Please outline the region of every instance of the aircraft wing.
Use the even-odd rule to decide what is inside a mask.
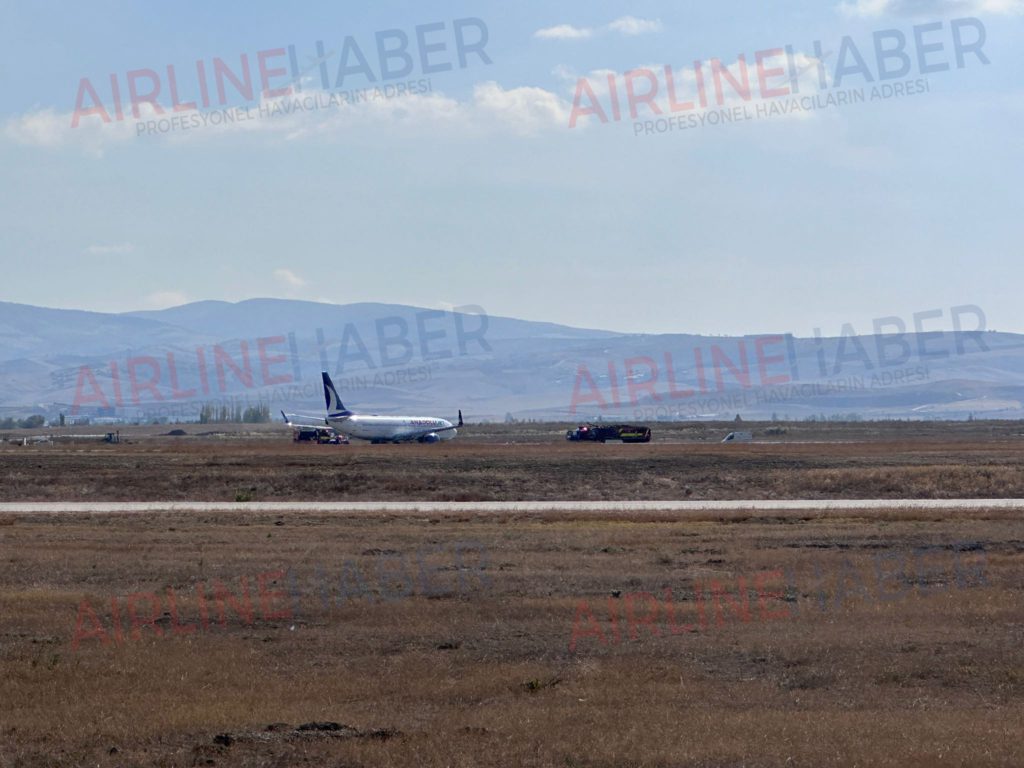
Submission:
[[[324,418],[306,414],[293,414],[290,416],[283,411],[280,412],[286,424],[291,427],[323,428],[328,422]]]

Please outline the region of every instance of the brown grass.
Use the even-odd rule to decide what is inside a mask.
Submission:
[[[657,426],[652,444],[566,444],[559,424],[470,427],[457,440],[439,445],[385,445],[315,446],[291,444],[287,430],[265,427],[251,435],[213,435],[172,438],[156,436],[154,428],[125,431],[122,445],[85,442],[20,447],[0,444],[0,501],[94,500],[476,500],[828,498],[1024,498],[1024,443],[1017,425],[983,426],[967,423],[887,425],[790,425],[795,433],[767,442],[727,445],[715,442],[728,425],[716,430],[702,424]]]
[[[541,514],[512,516],[145,515],[0,517],[4,564],[0,587],[0,764],[24,766],[134,765],[547,766],[1019,765],[1024,693],[1022,528],[1018,516],[1006,512],[953,514],[879,512],[850,515],[785,514],[703,515],[698,519]],[[197,583],[240,591],[243,576],[249,580],[257,615],[250,625],[229,609],[225,629],[216,624],[190,635],[157,637],[152,626],[141,628],[142,639],[104,646],[94,638],[71,650],[79,604],[87,597],[110,629],[110,599],[140,592],[176,593],[181,623],[199,622]],[[755,594],[750,622],[740,621],[725,603],[720,627],[708,603],[709,626],[673,636],[663,613],[631,641],[626,613],[630,593],[674,591],[679,623],[696,617],[695,589],[709,597],[712,582],[735,594],[739,579],[780,568],[788,574],[767,604],[792,616],[763,622]],[[429,569],[430,596],[418,584],[410,596],[392,601],[341,595],[337,582],[346,562],[359,570],[376,593],[378,563],[414,562],[418,549]],[[298,610],[290,619],[264,620],[255,587],[256,575],[291,567],[298,586],[269,579],[266,591],[295,590]],[[590,604],[608,642],[587,639],[568,651],[579,601]],[[481,541],[488,557],[468,550],[456,561],[456,542]],[[295,730],[314,720],[349,726],[337,731]],[[319,588],[318,566],[330,577],[325,608]],[[620,641],[615,644],[607,606],[620,616]],[[877,564],[900,575],[879,582]],[[906,594],[887,602],[879,598],[899,586]],[[957,586],[956,562],[967,576]],[[278,596],[269,609],[292,602]]]

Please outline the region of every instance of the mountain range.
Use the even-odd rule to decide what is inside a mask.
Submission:
[[[1020,418],[1024,413],[1024,336],[990,331],[906,332],[890,323],[882,334],[811,338],[769,332],[756,335],[630,334],[488,315],[478,306],[446,311],[372,302],[342,305],[275,299],[255,299],[236,303],[204,301],[163,310],[114,314],[47,308],[0,302],[0,412],[9,415],[62,413],[108,419],[195,419],[202,405],[269,405],[271,409],[322,414],[321,369],[331,373],[346,405],[356,411],[429,413],[449,417],[461,408],[470,421],[517,419],[583,421],[599,418],[625,420],[845,417],[856,418]]]

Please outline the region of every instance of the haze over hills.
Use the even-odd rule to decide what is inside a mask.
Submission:
[[[351,324],[364,336],[372,334],[376,322],[400,319],[415,328],[418,315],[425,313],[439,315],[444,311],[384,303],[357,303],[342,305],[293,300],[269,299],[252,299],[234,303],[219,301],[202,301],[162,310],[128,313],[122,317],[141,318],[160,322],[223,339],[270,336],[287,331],[303,335],[313,335],[317,329],[340,329]],[[590,338],[618,335],[608,331],[586,330],[548,323],[488,316],[487,337],[492,339],[537,338]],[[474,315],[486,314],[482,306],[457,307],[458,314]],[[425,318],[423,323],[435,325]]]
[[[854,414],[863,418],[1017,418],[1024,415],[1024,336],[984,331],[901,333],[809,339],[783,334],[716,338],[689,334],[636,335],[486,315],[478,306],[451,312],[390,304],[337,305],[274,299],[256,299],[237,303],[207,301],[158,311],[108,314],[0,303],[0,408],[10,414],[77,412],[88,416],[195,419],[202,404],[269,404],[272,410],[322,411],[319,371],[329,370],[349,408],[383,413],[405,411],[451,415],[460,407],[471,420],[515,418],[582,420],[598,418],[639,420],[832,416]]]

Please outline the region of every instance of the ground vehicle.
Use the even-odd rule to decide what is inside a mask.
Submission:
[[[575,430],[568,430],[565,437],[569,441],[592,441],[604,443],[608,440],[620,440],[625,443],[634,443],[649,442],[651,438],[651,431],[649,427],[632,425],[603,425],[587,424],[578,426]]]
[[[347,436],[340,433],[332,427],[326,425],[322,426],[314,424],[293,423],[286,414],[282,411],[282,416],[286,424],[293,428],[293,442],[313,442],[317,444],[346,445],[350,443]]]
[[[293,440],[296,442],[314,442],[320,444],[350,444],[347,436],[337,433],[333,428],[327,427],[299,427],[294,429],[293,434]]]

